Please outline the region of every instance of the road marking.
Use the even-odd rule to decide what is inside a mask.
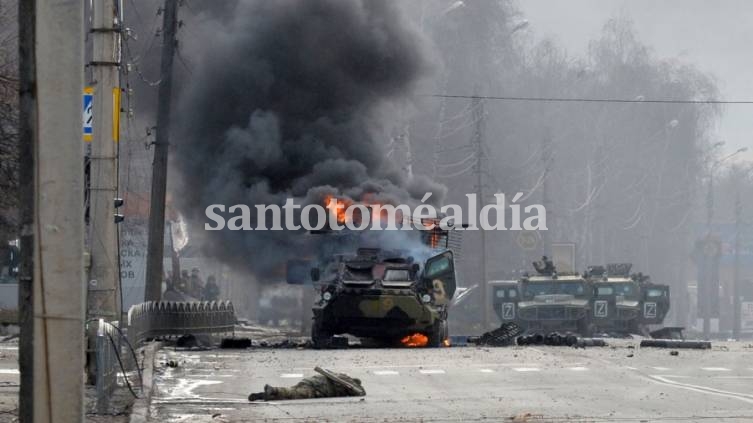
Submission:
[[[627,366],[624,368],[631,370],[638,370],[638,369],[634,367]]]
[[[331,369],[339,369],[343,370],[348,369],[390,369],[413,368],[420,368],[426,365],[424,364],[394,365],[391,365],[379,364],[381,365],[339,366],[335,366]],[[523,362],[502,362],[504,363],[495,362],[493,363],[474,363],[470,368],[485,367],[504,367],[527,366],[534,366],[538,363],[531,362],[529,363]],[[294,367],[288,369],[295,371],[306,371],[310,370],[310,367]],[[570,363],[576,365],[581,363]],[[527,347],[528,349],[532,349],[531,347]]]
[[[0,369],[0,374],[18,374],[20,373],[18,369],[14,369],[10,368],[11,369]]]
[[[574,371],[585,371],[589,370],[588,368],[584,367],[570,367],[569,370]]]
[[[494,370],[490,369],[480,369],[478,370],[482,373],[494,373]]]
[[[445,371],[441,369],[419,369],[419,372],[422,374],[445,374]]]
[[[671,380],[668,378],[674,376],[662,375],[650,375],[649,379],[658,384],[662,385],[671,386],[696,392],[736,399],[749,403],[753,403],[753,395],[721,390],[699,385],[687,384]]]
[[[664,367],[663,367],[652,367],[652,369],[659,371],[667,371],[671,369]]]
[[[521,367],[519,368],[514,368],[513,370],[520,372],[537,372],[541,370],[539,368],[531,367]]]
[[[703,367],[702,370],[709,371],[724,371],[722,372],[730,371],[730,369],[721,367]]]
[[[399,375],[399,372],[391,370],[377,370],[373,371],[374,374],[380,376],[395,375]]]
[[[303,378],[303,374],[297,373],[284,373],[279,376],[282,378]]]

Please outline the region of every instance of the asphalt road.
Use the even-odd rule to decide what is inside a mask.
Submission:
[[[742,343],[715,344],[711,351],[680,350],[679,356],[670,356],[669,350],[638,348],[638,341],[612,340],[609,347],[582,349],[563,347],[516,347],[498,348],[460,347],[433,349],[276,350],[272,349],[193,351],[161,350],[157,357],[157,370],[151,411],[154,421],[167,422],[305,421],[324,422],[442,421],[447,422],[484,421],[510,421],[514,415],[520,421],[576,421],[599,422],[624,421],[677,422],[753,421],[753,345]],[[280,386],[294,385],[301,377],[313,375],[313,367],[317,365],[360,378],[368,395],[363,398],[340,398],[248,403],[249,392],[260,391],[265,384]],[[160,364],[175,359],[180,365],[173,369]]]

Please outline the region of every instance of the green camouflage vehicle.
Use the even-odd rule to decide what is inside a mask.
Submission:
[[[627,335],[632,333],[648,335],[650,331],[649,325],[657,325],[662,323],[669,310],[669,286],[651,283],[649,277],[642,274],[630,274],[632,265],[628,263],[617,263],[604,266],[590,266],[586,272],[586,276],[593,286],[593,295],[591,307],[593,312],[591,318],[594,330],[600,333],[608,333],[618,335]]]
[[[622,334],[637,333],[638,323],[640,312],[641,295],[640,286],[629,274],[631,264],[610,264],[606,266],[589,266],[586,275],[593,285],[593,296],[591,305],[592,311],[592,319],[594,330],[600,333],[607,333]]]
[[[490,289],[492,293],[492,299],[493,309],[502,323],[512,322],[515,323],[520,323],[518,320],[518,304],[519,300],[518,281],[514,280],[495,280],[488,283]]]
[[[349,334],[357,337],[375,339],[384,344],[415,342],[415,346],[439,347],[448,340],[447,309],[456,289],[455,263],[452,251],[447,250],[428,259],[422,264],[416,263],[406,252],[384,250],[373,248],[361,248],[353,255],[336,254],[325,264],[311,269],[311,278],[319,287],[320,297],[313,308],[312,341],[316,348],[327,347],[334,335]],[[417,339],[411,336],[419,334]]]
[[[592,292],[590,282],[577,273],[569,274],[558,274],[551,262],[544,257],[542,261],[533,264],[539,274],[532,276],[524,276],[518,281],[517,324],[527,333],[573,332],[588,336],[594,331],[589,318],[591,305],[590,301]]]

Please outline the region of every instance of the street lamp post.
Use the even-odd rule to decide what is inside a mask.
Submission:
[[[740,264],[740,259],[739,255],[741,246],[741,223],[742,207],[740,191],[740,186],[742,181],[748,178],[753,168],[746,170],[736,181],[735,194],[735,251],[734,255],[733,286],[733,339],[739,339],[741,334],[741,299]]]
[[[708,237],[712,234],[712,228],[714,197],[713,184],[714,174],[721,164],[735,156],[748,150],[748,147],[742,147],[734,152],[718,160],[711,165],[709,171],[709,177],[707,197],[707,219],[706,224]],[[710,304],[711,298],[707,297],[703,315],[703,333],[704,339],[708,340],[710,335]],[[734,325],[737,327],[739,319],[739,299],[737,290],[739,285],[737,281],[738,276],[735,274],[734,287],[735,285],[734,312],[736,316]],[[709,274],[709,280],[706,281],[707,284],[716,283],[715,278]],[[713,145],[713,147],[721,146],[724,142],[720,142]],[[737,267],[737,263],[734,265]],[[714,292],[718,292],[716,289]]]

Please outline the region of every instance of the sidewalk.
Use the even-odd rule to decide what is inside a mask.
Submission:
[[[20,378],[18,370],[18,339],[0,343],[0,423],[13,423],[18,421],[17,414],[19,384]],[[128,422],[130,409],[133,402],[133,397],[125,387],[118,388],[112,396],[111,407],[119,415],[94,415],[89,413],[96,406],[96,391],[94,387],[86,386],[87,409],[86,422],[93,423],[123,423]],[[134,380],[137,385],[133,388],[139,393],[138,380]]]

